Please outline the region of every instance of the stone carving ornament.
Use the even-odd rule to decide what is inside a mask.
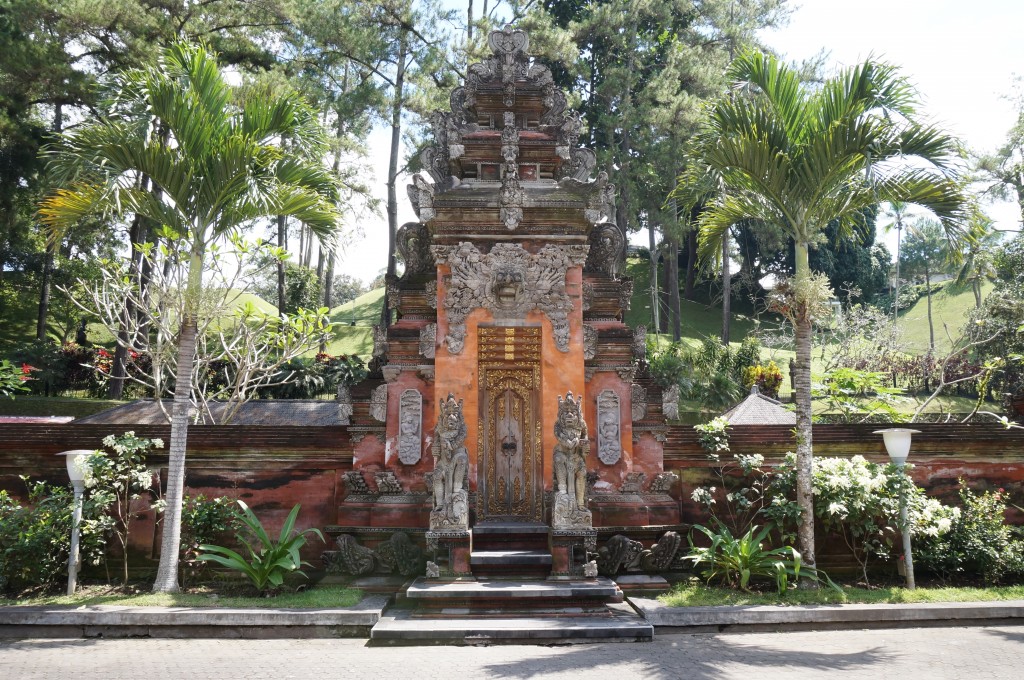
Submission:
[[[348,386],[339,384],[337,389],[336,400],[338,407],[338,411],[340,423],[344,425],[349,425],[353,412],[353,402],[350,390]]]
[[[641,543],[621,534],[613,535],[597,552],[597,565],[600,574],[613,577],[622,570],[654,572],[663,571],[676,567],[673,563],[681,546],[681,537],[677,532],[668,531],[649,549],[645,549]]]
[[[433,494],[433,508],[430,514],[430,530],[435,531],[468,530],[468,494],[465,484],[468,467],[468,453],[464,444],[467,430],[463,414],[463,400],[456,401],[450,393],[447,398],[440,401],[438,420],[432,447],[434,466],[431,483]]]
[[[634,330],[633,340],[631,348],[634,359],[641,361],[646,360],[646,343],[647,329],[645,325],[638,325]]]
[[[403,225],[396,234],[396,247],[405,265],[405,270],[402,279],[407,280],[413,277],[431,272],[433,268],[433,259],[430,252],[430,235],[425,225],[416,221]]]
[[[373,326],[372,332],[373,340],[372,358],[382,358],[387,354],[388,350],[387,329],[378,324]]]
[[[554,529],[592,528],[592,513],[587,508],[587,480],[586,459],[589,452],[588,430],[582,412],[582,398],[575,400],[571,391],[564,398],[558,395],[558,414],[554,427],[554,432],[557,442],[554,448],[553,459],[555,483],[552,525]]]
[[[360,545],[355,537],[349,534],[340,534],[335,541],[337,550],[323,552],[322,559],[328,573],[346,573],[355,576],[362,576],[376,571],[380,573],[398,573],[404,576],[411,576],[423,574],[425,569],[425,560],[422,549],[414,543],[405,532],[397,531],[386,541],[382,543],[374,550]]]
[[[436,323],[428,323],[420,330],[419,341],[419,353],[426,358],[435,358],[436,336]]]
[[[679,420],[679,411],[680,389],[678,385],[672,385],[663,391],[663,398],[662,409],[664,417],[668,420]]]
[[[403,490],[400,482],[396,477],[393,471],[387,470],[374,473],[374,479],[377,485],[379,494],[387,495],[402,494]]]
[[[620,421],[620,401],[618,396],[613,390],[604,390],[598,395],[597,402],[598,436],[598,457],[605,465],[613,465],[619,462],[622,455]]]
[[[679,475],[673,472],[665,472],[657,473],[652,480],[649,489],[649,493],[669,493],[674,485],[679,479]]]
[[[584,359],[589,361],[596,357],[597,353],[598,337],[599,339],[598,331],[595,327],[589,324],[584,324],[583,330],[584,332]]]
[[[633,383],[631,386],[631,418],[634,422],[639,421],[646,417],[647,411],[647,390],[640,384]]]
[[[421,459],[421,452],[422,434],[421,430],[422,414],[422,397],[418,390],[408,389],[402,392],[399,405],[398,457],[403,464],[410,465],[416,464]]]
[[[555,345],[561,352],[569,350],[569,329],[568,314],[573,310],[573,302],[566,290],[565,278],[569,267],[582,265],[586,258],[587,247],[546,245],[534,256],[517,243],[496,243],[488,254],[481,253],[472,243],[463,242],[455,246],[431,246],[437,263],[451,266],[451,274],[443,304],[447,314],[448,330],[445,341],[450,353],[459,354],[463,349],[466,331],[465,319],[475,308],[487,308],[499,319],[521,319],[534,308],[544,313],[552,323]]]
[[[592,229],[589,239],[590,250],[585,266],[585,271],[602,274],[616,280],[621,269],[624,254],[624,238],[622,232],[615,224],[607,223],[596,226]]]
[[[380,422],[385,422],[387,417],[387,408],[388,388],[388,384],[383,384],[374,388],[371,393],[370,406],[369,410],[371,417]]]

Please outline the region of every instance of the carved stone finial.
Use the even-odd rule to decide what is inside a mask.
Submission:
[[[434,460],[434,468],[431,481],[433,496],[433,508],[430,514],[430,528],[434,531],[468,530],[468,494],[465,484],[468,467],[468,453],[464,445],[467,429],[463,414],[463,402],[450,394],[440,401],[437,426],[435,430],[432,452]]]
[[[615,224],[608,223],[595,226],[591,232],[589,242],[590,248],[584,271],[602,274],[616,280],[621,270],[624,257],[624,239],[621,231]]]
[[[586,459],[589,452],[588,432],[582,409],[582,396],[576,400],[570,390],[564,399],[558,395],[558,414],[554,427],[554,432],[557,442],[554,448],[553,457],[555,481],[552,527],[557,529],[592,528],[592,513],[587,508],[587,478]]]
[[[418,390],[408,389],[401,394],[399,405],[398,457],[403,464],[410,465],[418,463],[421,457],[422,429],[422,397]]]
[[[613,390],[604,390],[597,397],[598,441],[598,457],[605,465],[614,465],[620,461],[622,454],[620,419],[620,402],[619,397]]]

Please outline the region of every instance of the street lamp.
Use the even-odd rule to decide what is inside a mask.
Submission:
[[[910,451],[912,434],[919,433],[918,430],[903,428],[891,428],[875,431],[875,434],[882,434],[885,446],[892,463],[898,467],[905,475],[904,467]],[[911,543],[911,529],[909,525],[906,492],[903,484],[900,491],[900,516],[905,568],[906,584],[908,590],[915,590]]]
[[[93,454],[92,450],[79,449],[66,451],[57,455],[64,456],[68,474],[74,490],[74,498],[71,542],[68,566],[68,579],[67,592],[68,596],[74,595],[77,583],[77,574],[81,567],[79,557],[79,543],[80,525],[82,514],[82,499],[84,494],[87,458]]]

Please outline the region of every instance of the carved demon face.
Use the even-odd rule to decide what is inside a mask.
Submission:
[[[492,288],[494,296],[498,306],[504,308],[513,308],[517,306],[523,289],[524,276],[522,270],[514,267],[504,267],[497,270]]]

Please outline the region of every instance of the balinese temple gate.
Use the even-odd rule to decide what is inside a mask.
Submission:
[[[338,505],[337,550],[324,557],[351,573],[398,572],[417,561],[421,544],[427,576],[416,583],[464,581],[496,574],[570,580],[596,578],[599,565],[656,554],[636,541],[616,553],[614,544],[598,553],[600,531],[678,524],[679,503],[669,495],[678,477],[663,470],[662,447],[666,430],[661,391],[645,376],[645,329],[630,330],[623,321],[634,285],[624,274],[624,237],[615,220],[615,191],[591,150],[579,147],[580,117],[568,107],[548,68],[527,57],[528,35],[508,27],[489,36],[493,56],[469,68],[465,84],[450,93],[450,110],[431,117],[434,144],[421,155],[426,176],[415,175],[408,194],[420,221],[402,226],[396,238],[405,274],[387,281],[387,301],[398,317],[387,329],[375,329],[374,358],[383,381],[352,393],[353,471],[346,473],[347,494]]]

